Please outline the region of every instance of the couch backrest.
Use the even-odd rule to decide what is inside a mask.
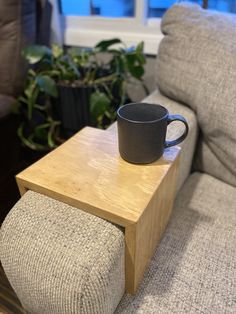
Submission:
[[[199,170],[210,174],[236,187],[236,15],[225,14],[201,9],[199,5],[183,3],[175,5],[168,10],[162,21],[162,31],[165,35],[160,45],[157,60],[157,79],[160,91],[169,97],[184,103],[191,107],[196,113],[202,133],[202,139],[199,144],[197,152],[197,161],[194,166]]]
[[[21,90],[24,80],[26,65],[21,55],[22,46],[35,42],[35,36],[36,34],[35,29],[36,23],[35,8],[36,0],[2,0],[0,3],[0,94],[15,96]]]

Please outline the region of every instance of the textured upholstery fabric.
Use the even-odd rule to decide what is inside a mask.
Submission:
[[[100,314],[113,313],[124,292],[124,236],[122,231],[112,224],[95,216],[88,214],[77,209],[34,192],[28,191],[13,208],[3,224],[1,229],[0,256],[3,267],[12,286],[26,310],[31,314],[62,314],[76,313],[85,314]]]
[[[175,5],[168,10],[162,21],[162,30],[165,36],[160,44],[157,61],[157,78],[160,91],[171,98],[187,104],[196,112],[199,124],[203,134],[204,144],[199,146],[198,157],[198,164],[199,170],[210,174],[236,187],[236,125],[235,121],[236,111],[236,32],[236,22],[235,15],[225,14],[201,9],[198,5],[184,3]]]
[[[125,295],[121,301],[115,313],[120,314],[154,314],[192,314],[201,313],[224,314],[236,313],[236,301],[235,297],[236,287],[236,219],[236,189],[206,174],[194,173],[187,180],[177,197],[170,222],[157,249],[138,292],[135,296]]]
[[[182,148],[180,158],[179,171],[177,183],[177,192],[179,191],[187,177],[189,176],[192,164],[195,149],[198,133],[198,129],[196,116],[192,110],[184,105],[177,102],[166,97],[157,90],[154,92],[143,101],[143,102],[160,104],[167,108],[170,114],[180,114],[185,117],[188,123],[189,127],[189,132],[187,137],[179,146]],[[180,122],[174,122],[169,125],[167,129],[167,139],[175,139],[179,137],[184,131],[184,125]]]
[[[24,46],[35,41],[35,21],[35,0],[2,0],[0,3],[0,58],[0,93],[13,96],[17,95],[21,88],[24,80],[23,79],[25,64],[21,55],[21,51]]]

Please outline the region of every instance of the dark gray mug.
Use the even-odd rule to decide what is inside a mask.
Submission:
[[[188,133],[188,124],[184,117],[180,115],[170,115],[167,109],[161,105],[142,103],[132,103],[120,107],[117,111],[118,135],[119,151],[122,158],[131,163],[143,164],[150,163],[158,159],[163,155],[164,149],[178,144],[184,140]],[[166,141],[167,125],[174,121],[181,121],[185,126],[184,132],[178,139],[170,141]]]

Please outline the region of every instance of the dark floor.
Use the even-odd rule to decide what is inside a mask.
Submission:
[[[15,175],[31,164],[34,160],[30,154],[22,147],[17,135],[17,129],[19,122],[17,116],[11,115],[0,120],[0,225],[1,225],[5,217],[12,207],[20,197],[20,196],[15,179]],[[0,314],[21,314],[25,313],[21,306],[21,305],[7,279],[0,264]]]
[[[10,115],[0,120],[0,225],[11,208],[16,202],[20,197],[16,183],[15,179],[15,175],[32,163],[31,159],[30,159],[25,150],[22,146],[17,136],[18,116]]]
[[[9,282],[6,277],[1,265],[0,266],[0,313],[3,314],[26,314],[25,310],[22,307],[15,293],[11,287]]]

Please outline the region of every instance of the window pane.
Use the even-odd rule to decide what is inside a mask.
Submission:
[[[94,15],[106,17],[130,17],[134,16],[135,6],[135,0],[61,0],[62,14],[67,15],[74,15],[87,16]]]
[[[229,12],[233,12],[236,13],[236,0],[204,0],[206,1],[200,0],[189,0],[190,2],[197,3],[200,5],[202,5],[204,1],[205,3],[209,9],[213,9],[221,11]],[[181,2],[182,1],[172,0],[148,0],[148,17],[161,17],[170,6],[177,2]]]
[[[236,13],[236,0],[208,0],[208,8],[211,9],[217,10],[225,12],[231,12]]]
[[[175,3],[181,1],[173,0],[148,0],[148,17],[162,17],[166,10]],[[192,2],[200,4],[202,3],[202,0],[189,0]]]

